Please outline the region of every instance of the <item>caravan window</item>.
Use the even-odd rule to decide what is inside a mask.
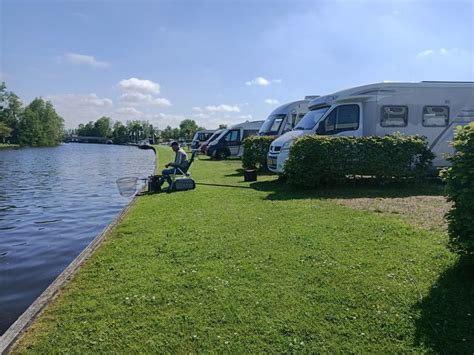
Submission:
[[[332,111],[329,114],[318,128],[317,134],[324,135],[330,135],[335,134],[346,131],[357,130],[359,127],[360,110],[358,105],[354,104],[348,105],[342,105],[337,107]]]
[[[224,138],[225,142],[228,143],[233,143],[238,141],[239,139],[239,133],[241,133],[237,130],[232,130],[228,132]]]
[[[438,127],[448,126],[449,116],[449,107],[445,106],[425,106],[423,109],[423,117],[422,122],[423,126]]]
[[[339,132],[351,130],[357,130],[359,127],[359,105],[342,105],[337,108],[338,111],[337,116],[337,121],[336,130]]]
[[[382,106],[381,117],[381,126],[386,127],[400,127],[407,126],[408,116],[408,106]]]

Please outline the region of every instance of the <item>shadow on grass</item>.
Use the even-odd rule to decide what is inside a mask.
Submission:
[[[236,169],[235,173],[224,175],[227,177],[231,177],[244,176],[244,171],[247,170],[242,168],[240,169]],[[257,176],[277,176],[276,174],[266,170],[261,170],[263,171],[257,170]]]
[[[236,185],[222,184],[210,183],[196,182],[196,185],[201,185],[208,186],[219,187],[236,188],[250,189],[252,187],[246,186],[240,186]]]
[[[474,350],[474,262],[462,260],[454,266],[443,273],[430,291],[428,295],[415,306],[415,312],[420,313],[420,317],[416,322],[416,339],[417,345],[422,343],[431,347],[434,353],[453,354],[472,354]]]
[[[365,181],[334,187],[322,187],[318,189],[309,190],[296,188],[285,183],[283,180],[276,179],[271,181],[255,182],[250,185],[254,190],[270,192],[266,199],[271,200],[280,200],[303,199],[313,198],[322,199],[328,199],[337,198],[342,199],[365,198],[373,198],[377,197],[384,198],[388,198],[418,196],[444,196],[444,185],[438,182],[424,182],[408,184],[398,183],[394,183],[383,185],[378,185]]]

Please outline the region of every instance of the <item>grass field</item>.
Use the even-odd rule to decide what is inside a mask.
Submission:
[[[194,191],[141,196],[124,221],[120,224],[59,297],[33,325],[14,352],[51,353],[145,352],[178,353],[216,352],[220,353],[295,352],[379,353],[412,352],[472,353],[474,346],[474,272],[449,251],[442,221],[435,221],[426,228],[419,227],[432,196],[443,201],[441,186],[384,187],[352,187],[315,191],[301,191],[290,189],[271,175],[259,176],[259,182],[245,184],[239,170],[240,161],[215,162],[204,158],[196,161],[191,171],[198,184]],[[359,209],[370,209],[370,200],[383,200],[383,206],[390,205],[390,199],[400,200],[418,198],[416,203],[404,204],[394,212],[380,207],[374,212]],[[172,159],[169,147],[159,147],[160,167]]]

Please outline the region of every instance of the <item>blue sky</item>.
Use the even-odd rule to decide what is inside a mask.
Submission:
[[[353,86],[387,80],[397,81],[446,80],[474,81],[474,1],[272,1],[268,0],[222,1],[84,1],[0,0],[1,7],[0,58],[0,79],[26,103],[39,96],[51,100],[64,119],[68,129],[106,114],[116,120],[145,119],[162,129],[167,125],[177,126],[182,119],[189,118],[208,128],[215,128],[221,123],[231,124],[243,121],[264,119],[277,105],[296,100],[308,95],[326,94]]]

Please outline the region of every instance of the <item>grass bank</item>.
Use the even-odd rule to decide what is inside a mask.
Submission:
[[[6,144],[0,143],[0,150],[4,149],[8,149],[17,148],[20,146],[16,144]]]
[[[213,352],[249,353],[262,352],[348,352],[352,353],[425,352],[470,353],[474,347],[473,310],[474,289],[472,275],[446,247],[447,237],[441,229],[423,229],[398,216],[349,208],[336,201],[360,198],[400,198],[441,194],[438,187],[382,188],[359,187],[318,191],[296,191],[276,182],[274,176],[260,176],[257,183],[244,183],[239,171],[240,161],[197,160],[192,168],[193,176],[199,184],[194,191],[141,196],[125,220],[120,224],[59,297],[33,325],[15,349],[17,353],[98,352],[161,352],[180,353]],[[171,159],[170,148],[159,147],[160,167]]]

